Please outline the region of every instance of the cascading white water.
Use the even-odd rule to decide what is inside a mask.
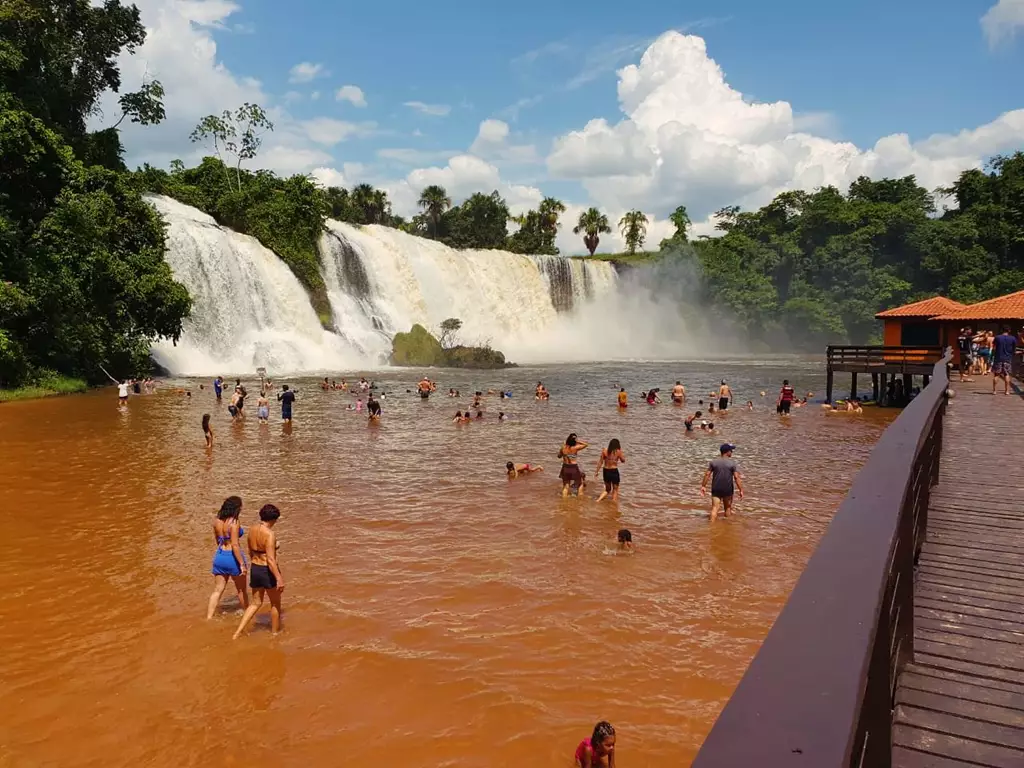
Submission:
[[[146,198],[162,215],[168,224],[166,258],[176,279],[187,287],[193,302],[191,316],[185,320],[183,334],[176,346],[169,341],[157,342],[152,352],[158,362],[173,373],[187,375],[250,374],[262,365],[272,374],[347,369],[365,364],[364,354],[357,348],[347,344],[341,336],[323,330],[307,294],[293,273],[277,256],[253,238],[218,226],[212,217],[167,197],[150,195]]]
[[[445,318],[456,317],[463,322],[462,338],[469,343],[489,343],[513,361],[532,362],[588,358],[591,345],[586,335],[573,334],[567,326],[576,310],[615,291],[618,277],[610,264],[551,256],[530,256],[495,250],[454,250],[442,244],[382,226],[359,227],[331,220],[321,241],[325,277],[338,331],[372,355],[391,349],[387,336],[410,328],[415,322],[434,330]]]

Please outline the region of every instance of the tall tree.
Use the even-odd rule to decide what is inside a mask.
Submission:
[[[559,223],[559,215],[565,212],[566,208],[563,202],[553,197],[544,197],[538,209],[541,228],[541,244],[543,253],[559,253],[555,244]]]
[[[274,126],[261,106],[247,102],[233,112],[226,110],[220,115],[209,115],[201,119],[190,136],[191,142],[211,142],[219,160],[224,160],[223,153],[235,158],[236,191],[241,191],[241,166],[244,161],[254,159],[262,144],[262,137],[266,132],[273,131]]]
[[[620,220],[619,225],[620,231],[626,243],[627,251],[632,254],[642,245],[646,237],[648,220],[645,214],[638,210],[633,210],[626,213]]]
[[[418,201],[419,207],[423,210],[429,225],[430,237],[437,239],[438,227],[444,214],[451,206],[452,202],[445,189],[439,185],[429,185],[423,189]]]
[[[675,228],[673,239],[679,242],[684,243],[688,242],[688,231],[691,225],[691,220],[685,205],[679,205],[668,218],[673,224]]]
[[[612,233],[607,216],[596,208],[592,207],[580,214],[577,224],[573,229],[574,234],[584,233],[583,241],[591,256],[593,256],[600,242],[600,234]]]

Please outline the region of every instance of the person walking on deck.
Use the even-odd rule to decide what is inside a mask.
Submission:
[[[1016,348],[1016,338],[1011,334],[1009,326],[1003,326],[1001,334],[993,340],[993,361],[992,365],[993,381],[992,393],[996,394],[997,382],[998,377],[1003,379],[1004,395],[1009,395],[1012,364]]]

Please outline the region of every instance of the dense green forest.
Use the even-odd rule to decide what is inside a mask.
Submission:
[[[558,228],[569,225],[591,257],[615,225],[629,249],[615,260],[655,272],[660,289],[682,281],[707,309],[755,340],[816,350],[831,342],[867,342],[878,338],[877,310],[938,293],[969,303],[1024,288],[1024,153],[996,157],[985,170],[965,170],[950,188],[937,191],[945,209],[937,213],[934,194],[912,178],[855,181],[846,192],[830,187],[811,192],[786,192],[756,212],[727,207],[716,214],[718,237],[693,239],[687,209],[680,205],[670,217],[677,231],[654,251],[643,251],[649,220],[641,210],[629,211],[616,223],[595,207],[564,223],[565,203],[547,196],[535,209],[514,217],[498,191],[476,193],[456,205],[441,186],[422,189],[418,214],[407,220],[393,214],[386,191],[367,185],[324,188],[303,174],[284,179],[268,171],[243,168],[257,158],[265,134],[275,128],[261,107],[251,104],[203,118],[189,137],[211,153],[194,169],[176,161],[167,171],[145,165],[132,173],[125,166],[118,127],[126,121],[148,126],[164,120],[163,88],[156,79],[123,94],[117,56],[135,51],[146,39],[137,8],[111,0],[98,7],[86,0],[19,0],[0,4],[0,310],[0,388],[50,380],[58,374],[96,381],[148,371],[148,350],[155,337],[178,338],[191,299],[164,262],[165,228],[143,194],[166,194],[207,213],[226,226],[255,237],[284,260],[308,290],[325,326],[331,321],[316,249],[326,218],[393,227],[458,248],[503,249],[521,253],[556,254]],[[108,127],[91,131],[102,95],[115,92],[119,109]]]

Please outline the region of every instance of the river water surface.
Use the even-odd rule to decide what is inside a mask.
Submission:
[[[830,518],[891,413],[828,417],[815,405],[783,420],[774,414],[774,398],[784,376],[801,392],[824,390],[821,360],[564,366],[477,373],[434,371],[442,391],[425,403],[407,391],[422,372],[396,370],[374,376],[388,395],[379,427],[344,409],[354,396],[318,390],[315,380],[290,381],[300,390],[292,429],[283,428],[275,403],[269,427],[257,427],[252,379],[245,424],[233,424],[210,390],[190,380],[191,400],[169,383],[156,395],[136,396],[121,410],[113,387],[78,396],[0,406],[0,517],[4,554],[0,559],[0,766],[52,766],[396,766],[570,766],[575,746],[601,718],[616,725],[619,768],[687,765],[768,630]],[[206,622],[214,510],[230,493],[243,496],[246,528],[267,501],[279,505],[285,633],[273,638],[264,612],[248,635],[232,643],[238,602],[226,597],[219,617]],[[619,507],[589,499],[560,499],[556,450],[572,430],[592,444],[581,462],[591,478],[601,446],[618,436],[627,455]],[[725,376],[735,390],[738,407],[715,419],[718,435],[684,435],[681,408],[640,404],[639,390],[684,379],[693,408]],[[735,442],[748,493],[735,518],[710,526],[698,490],[702,471],[723,440]],[[511,402],[489,398],[484,422],[456,428],[448,420],[472,389],[512,387]],[[509,483],[504,476],[505,460],[545,464],[549,471]],[[619,527],[631,528],[638,552],[632,557],[606,555]],[[203,412],[212,413],[216,447],[207,454],[199,425]],[[613,405],[620,382],[635,402],[622,414]],[[549,403],[530,397],[538,378],[553,392]],[[462,390],[460,401],[443,396],[449,386]],[[514,420],[497,423],[501,406]]]

